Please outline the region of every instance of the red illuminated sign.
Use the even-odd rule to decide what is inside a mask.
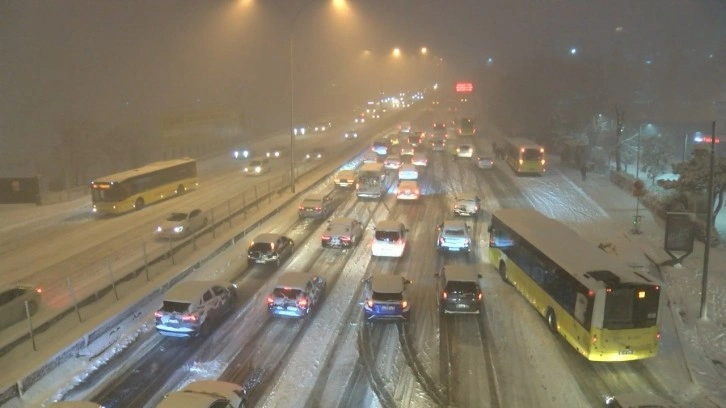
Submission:
[[[696,143],[704,143],[708,144],[712,143],[712,137],[710,136],[697,136],[693,138]],[[720,143],[720,139],[716,137],[715,141],[716,145]]]
[[[455,89],[457,93],[471,93],[473,90],[473,84],[470,82],[457,82],[455,86]]]

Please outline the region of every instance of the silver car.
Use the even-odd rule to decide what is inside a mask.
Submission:
[[[315,309],[322,300],[325,293],[326,283],[324,278],[309,273],[297,272],[289,272],[282,275],[278,280],[272,291],[266,298],[268,309],[272,315],[276,316],[299,317],[306,317]]]
[[[237,286],[231,282],[213,281],[185,281],[177,284],[164,294],[162,305],[154,314],[156,329],[161,334],[174,337],[191,337],[208,334],[214,322],[234,310],[237,297]]]
[[[470,231],[471,227],[465,222],[462,220],[448,220],[438,225],[437,250],[440,252],[462,252],[467,254],[471,252],[472,242]]]
[[[200,380],[189,384],[181,390],[169,393],[164,398],[157,406],[157,408],[215,408],[219,407],[224,408],[247,408],[247,394],[245,388],[237,384],[222,381],[210,380]]]
[[[31,316],[36,313],[40,304],[41,289],[28,285],[18,285],[11,287],[4,287],[0,288],[0,329],[8,327],[26,318],[27,317],[25,305],[27,300],[29,311]]]
[[[208,217],[202,213],[201,209],[195,209],[189,212],[175,212],[171,214],[155,228],[155,233],[157,237],[168,238],[179,238],[188,236],[193,233],[202,229],[208,224]]]
[[[358,244],[362,238],[364,230],[362,223],[355,219],[344,217],[337,217],[330,220],[326,229],[321,238],[321,245],[325,248],[349,248]]]

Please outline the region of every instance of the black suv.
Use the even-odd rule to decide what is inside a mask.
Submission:
[[[441,271],[437,276],[439,277],[438,286],[438,302],[441,313],[459,313],[480,314],[483,299],[483,293],[479,284],[479,279],[481,275],[477,273],[475,267],[471,265],[461,264],[450,264],[443,267]]]
[[[266,264],[274,263],[279,267],[283,260],[289,257],[294,250],[294,244],[293,240],[283,235],[271,233],[264,233],[256,237],[250,244],[248,251],[248,261],[255,263]]]

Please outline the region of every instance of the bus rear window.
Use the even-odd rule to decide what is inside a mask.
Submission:
[[[608,293],[606,298],[603,328],[610,329],[639,328],[651,327],[656,323],[658,314],[660,291],[653,287],[622,287],[614,289]]]
[[[541,159],[542,155],[542,154],[539,150],[535,149],[525,149],[523,153],[522,154],[522,159],[525,160],[537,160]]]

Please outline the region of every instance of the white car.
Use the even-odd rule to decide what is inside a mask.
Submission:
[[[481,155],[476,157],[476,164],[478,168],[483,169],[492,169],[494,166],[494,161],[493,157],[489,156]]]
[[[417,152],[412,156],[411,161],[411,163],[416,166],[425,167],[427,166],[428,162],[428,158],[426,154],[422,152]]]
[[[351,187],[355,186],[356,174],[355,170],[340,170],[335,174],[334,179],[334,183],[339,187],[348,188],[346,187]]]
[[[396,196],[398,200],[415,200],[419,199],[420,195],[420,189],[418,184],[416,180],[401,180],[398,185],[396,189]]]
[[[189,212],[176,212],[172,213],[161,223],[155,229],[155,233],[157,237],[166,238],[178,238],[185,237],[205,227],[208,223],[208,217],[203,214],[201,209],[195,209]]]
[[[406,163],[402,164],[398,171],[398,176],[399,180],[418,180],[418,171],[417,167],[413,164]]]
[[[162,305],[154,314],[156,331],[160,334],[173,337],[186,337],[205,336],[209,334],[213,324],[219,323],[223,317],[232,312],[236,306],[237,292],[237,287],[234,283],[222,281],[184,281],[176,284],[164,294]]]
[[[157,408],[210,408],[214,407],[233,408],[247,408],[247,397],[246,392],[243,387],[237,384],[222,381],[208,380],[200,380],[189,384],[181,390],[169,393],[164,398],[157,406]]]
[[[459,158],[472,158],[474,150],[472,145],[466,144],[460,144],[456,149],[456,157]]]
[[[358,137],[358,132],[356,131],[348,131],[344,133],[344,138],[347,140],[357,139]]]
[[[408,229],[401,222],[393,220],[384,220],[378,222],[374,228],[375,232],[371,248],[373,256],[392,257],[401,257],[405,249],[407,241],[407,235]]]
[[[477,194],[469,192],[461,193],[456,195],[453,210],[454,214],[460,216],[469,216],[476,217],[479,215],[481,208],[481,200]]]
[[[384,160],[384,167],[387,169],[397,170],[401,167],[402,163],[401,157],[396,154],[392,154],[387,156]]]
[[[261,175],[266,173],[270,171],[271,166],[270,161],[266,158],[254,158],[248,162],[243,169],[245,174],[252,175]]]

